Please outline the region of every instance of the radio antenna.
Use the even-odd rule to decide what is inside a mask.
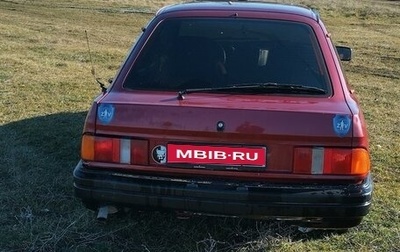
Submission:
[[[99,85],[101,89],[102,93],[106,93],[107,89],[104,84],[100,81],[100,79],[96,77],[96,74],[92,58],[91,53],[90,47],[88,33],[86,29],[85,32],[87,43],[88,50],[90,63],[91,63],[91,73],[93,76],[95,80]]]

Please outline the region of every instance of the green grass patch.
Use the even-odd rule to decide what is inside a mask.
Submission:
[[[173,1],[150,0],[146,1],[130,0],[67,0],[54,2],[49,0],[15,0],[0,2],[0,230],[0,251],[268,251],[400,251],[400,121],[399,117],[400,105],[400,5],[400,1],[347,1],[343,0],[327,1],[290,1],[306,5],[318,10],[337,44],[353,46],[355,56],[353,61],[344,64],[350,82],[360,100],[369,128],[375,187],[372,211],[360,225],[343,234],[324,232],[302,234],[285,222],[259,221],[228,218],[196,217],[189,220],[178,220],[173,214],[145,212],[112,217],[106,224],[95,221],[95,214],[85,209],[73,195],[72,171],[79,159],[79,142],[84,119],[92,100],[100,91],[90,72],[92,68],[87,50],[85,29],[89,35],[94,65],[98,76],[105,80],[112,78],[141,29],[153,15],[158,8]]]

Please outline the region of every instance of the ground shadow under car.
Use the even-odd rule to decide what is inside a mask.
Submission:
[[[15,230],[15,224],[16,220],[20,222],[29,217],[32,225],[37,225],[37,237],[45,237],[51,231],[41,226],[39,222],[46,222],[49,227],[63,225],[70,225],[71,220],[83,212],[88,212],[73,195],[72,172],[79,158],[80,139],[86,112],[65,112],[35,117],[5,124],[0,126],[0,155],[1,163],[0,176],[2,181],[0,188],[3,193],[0,199],[3,205],[12,206],[7,209],[0,209],[0,216],[6,217],[0,223],[6,229],[25,233],[26,229]],[[118,250],[136,247],[144,251],[143,244],[151,251],[228,251],[246,249],[257,249],[261,250],[270,248],[280,241],[292,241],[324,238],[328,233],[322,232],[305,234],[298,232],[297,228],[286,222],[251,220],[235,218],[196,216],[186,220],[178,219],[174,213],[140,212],[131,211],[123,215],[110,216],[106,224],[100,224],[95,218],[95,212],[86,215],[89,219],[80,224],[79,231],[85,234],[93,232],[103,238],[86,241],[75,238],[81,234],[74,230],[65,233],[57,242],[46,244],[55,248],[63,248],[67,243],[70,248],[79,248],[83,242],[87,245],[94,248],[103,247],[99,244],[112,244],[116,241],[114,248]],[[128,222],[129,230],[125,228]]]

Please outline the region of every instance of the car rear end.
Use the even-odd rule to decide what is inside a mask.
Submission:
[[[372,185],[368,141],[364,119],[356,101],[349,92],[334,49],[320,20],[312,13],[305,14],[305,9],[271,5],[258,4],[252,5],[240,4],[230,7],[223,4],[194,4],[175,7],[161,11],[149,25],[136,45],[109,90],[95,100],[88,114],[82,136],[81,160],[74,171],[74,185],[76,194],[89,208],[96,209],[104,206],[149,208],[217,215],[294,220],[303,226],[319,228],[347,228],[357,225],[368,212],[371,203]],[[278,32],[282,27],[297,35],[297,40]],[[299,85],[311,85],[324,93],[315,93],[307,89],[299,89]],[[262,22],[270,22],[269,33],[261,34],[265,29]],[[259,86],[253,84],[267,81],[275,85]],[[186,52],[182,41],[191,43]],[[218,45],[214,50],[209,40]],[[186,64],[178,63],[183,56]],[[202,57],[215,52],[215,56]],[[203,67],[197,68],[198,61]]]

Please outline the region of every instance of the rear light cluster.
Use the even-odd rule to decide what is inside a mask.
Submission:
[[[82,139],[81,152],[81,156],[84,161],[91,161],[128,164],[145,165],[149,165],[148,154],[148,140],[143,140],[122,138],[118,138],[102,137],[90,135],[84,135]]]
[[[370,159],[368,151],[362,148],[330,148],[316,147],[312,148],[304,147],[295,148],[294,153],[294,173],[301,174],[316,174],[339,175],[366,175],[370,170]]]
[[[312,174],[316,175],[320,174],[329,175],[365,175],[369,173],[370,169],[370,159],[368,151],[363,148],[343,148],[305,147],[298,147],[294,149],[293,168],[293,172],[297,174]],[[82,137],[81,156],[84,161],[89,161],[128,164],[145,165],[149,165],[149,145],[147,140],[103,137],[90,135],[85,135]]]

